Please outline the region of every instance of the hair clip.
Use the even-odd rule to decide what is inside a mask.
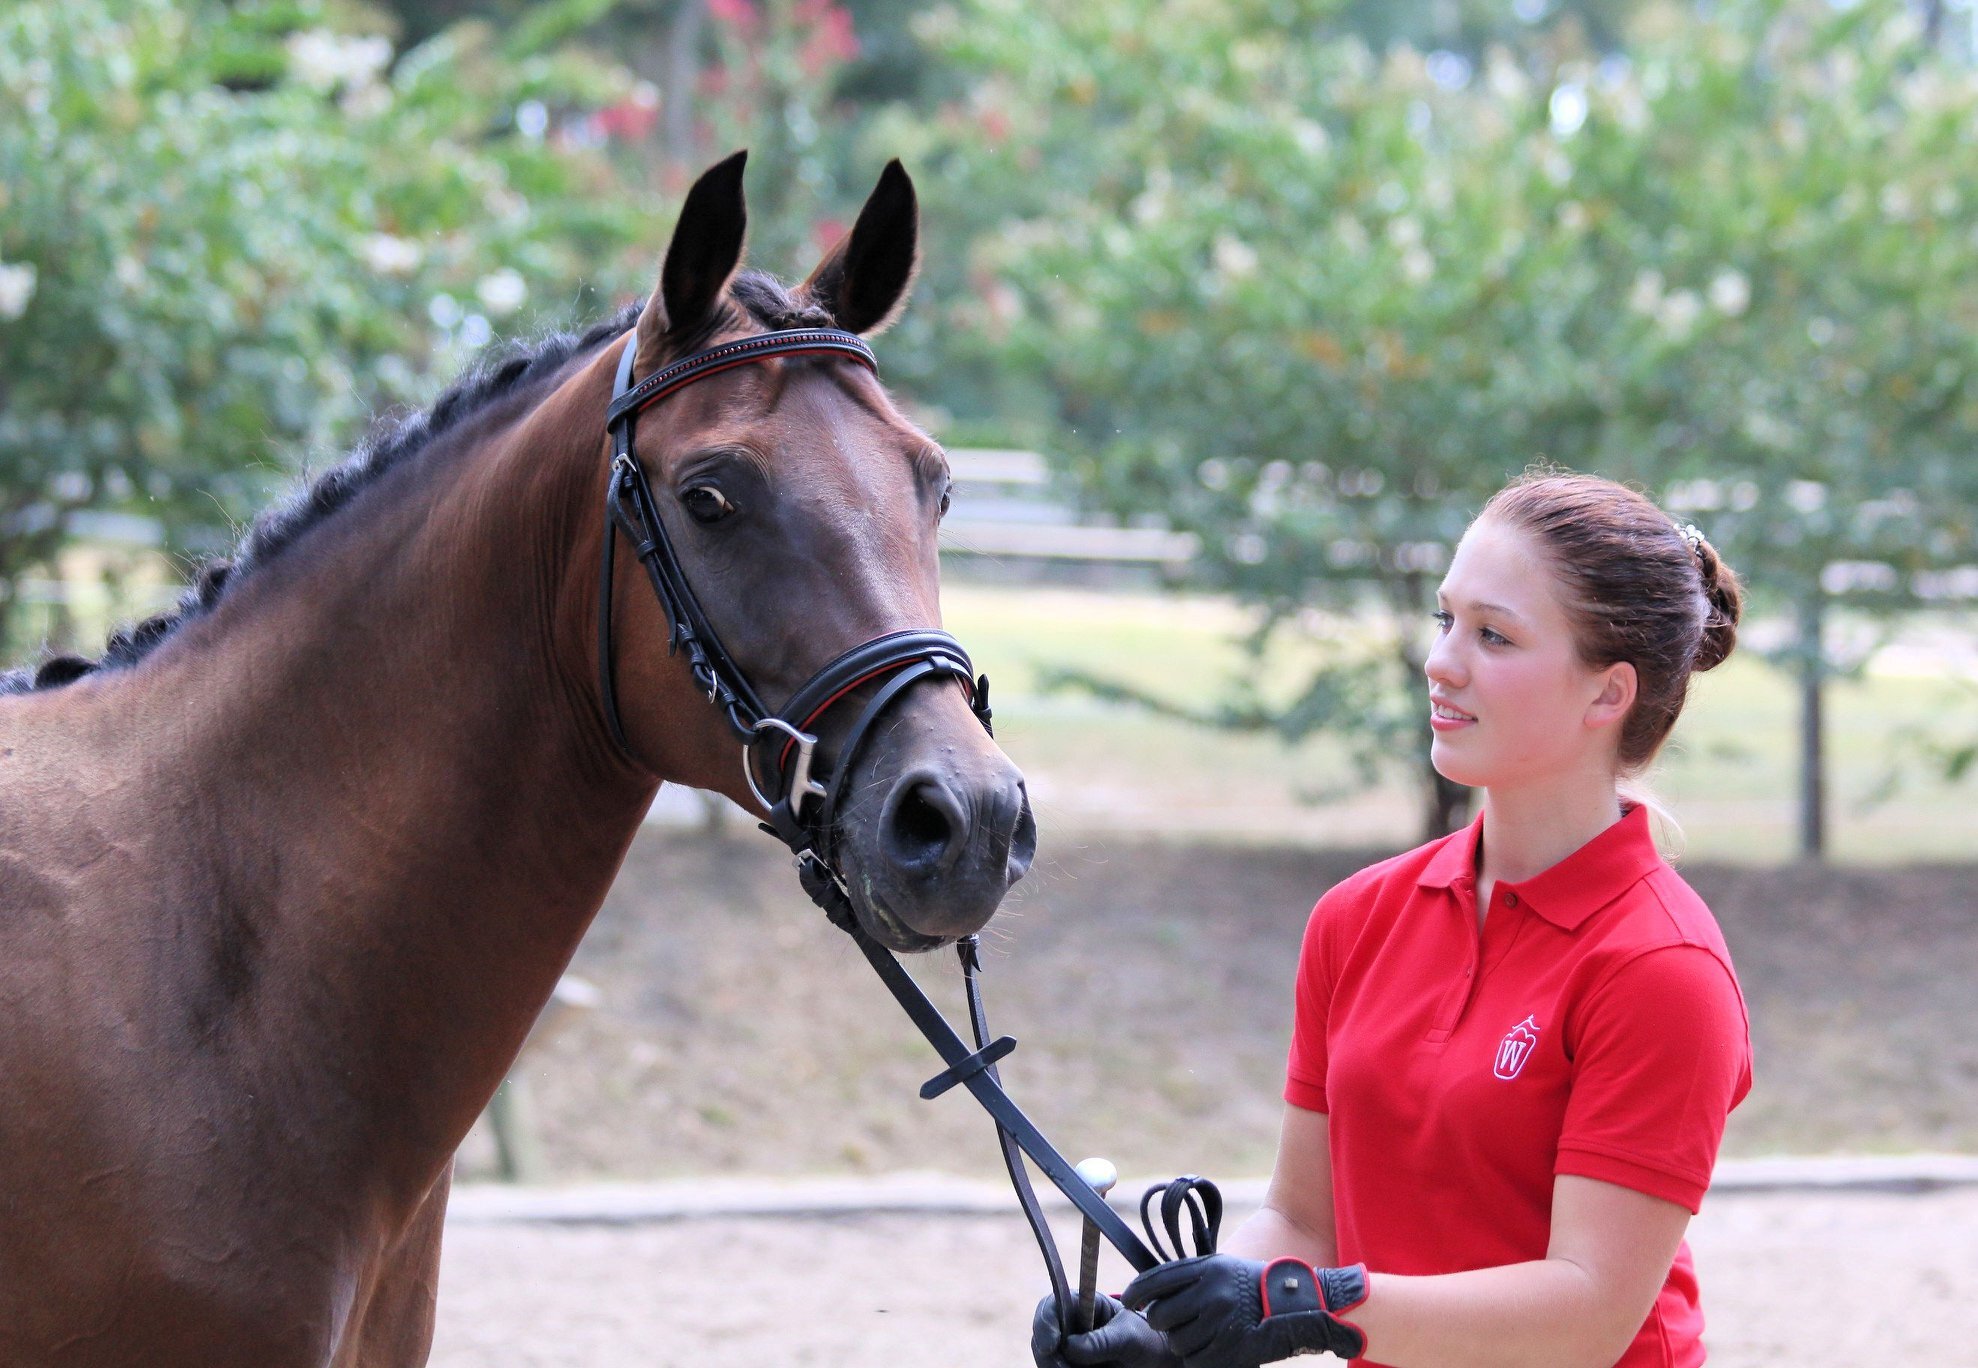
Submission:
[[[1701,547],[1704,539],[1700,530],[1690,523],[1676,524],[1675,529],[1686,543],[1692,555],[1701,562]]]

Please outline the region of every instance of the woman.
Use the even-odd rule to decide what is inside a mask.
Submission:
[[[1040,1306],[1033,1348],[1039,1363],[1234,1368],[1319,1349],[1396,1368],[1569,1365],[1675,1368],[1704,1361],[1697,1283],[1683,1234],[1707,1187],[1727,1114],[1750,1088],[1746,1011],[1722,937],[1708,909],[1653,847],[1645,802],[1629,797],[1628,781],[1651,762],[1679,716],[1693,672],[1713,668],[1732,652],[1742,603],[1738,579],[1694,528],[1678,528],[1647,499],[1607,480],[1550,472],[1527,475],[1493,497],[1462,539],[1438,595],[1438,638],[1426,662],[1434,766],[1446,778],[1484,790],[1481,817],[1467,829],[1361,872],[1321,898],[1303,940],[1279,1154],[1263,1208],[1214,1256],[1170,1264],[1136,1278],[1096,1331],[1059,1342],[1051,1300]]]

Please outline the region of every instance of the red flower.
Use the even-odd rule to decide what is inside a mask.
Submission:
[[[719,22],[727,24],[744,33],[754,32],[760,16],[751,0],[707,0],[708,13]]]
[[[800,49],[799,60],[808,75],[815,77],[857,56],[860,47],[850,10],[830,0],[799,0],[793,16],[798,24],[810,26],[811,31]]]

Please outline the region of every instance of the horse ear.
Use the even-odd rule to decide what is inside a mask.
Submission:
[[[911,180],[897,159],[887,165],[849,235],[828,251],[801,288],[811,299],[829,311],[843,329],[860,334],[877,334],[892,322],[903,305],[918,264],[918,204]]]
[[[746,230],[743,172],[747,151],[737,151],[702,174],[687,195],[664,260],[659,285],[643,309],[637,324],[638,372],[647,374],[661,362],[669,334],[676,339],[694,331],[705,322],[741,259]]]

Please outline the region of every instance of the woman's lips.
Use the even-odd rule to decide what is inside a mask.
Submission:
[[[1432,700],[1430,721],[1433,729],[1439,732],[1448,732],[1476,724],[1476,718],[1443,702]]]

